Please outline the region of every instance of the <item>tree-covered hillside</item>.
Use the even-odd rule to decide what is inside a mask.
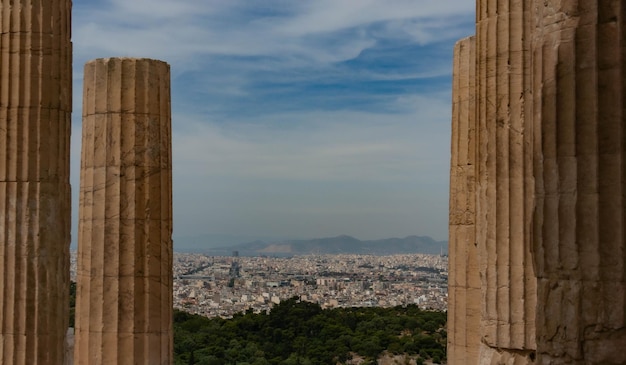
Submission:
[[[386,308],[341,308],[322,310],[318,305],[293,298],[276,305],[269,314],[255,314],[250,311],[236,315],[233,319],[208,318],[179,311],[174,313],[174,348],[176,365],[196,364],[201,365],[233,364],[242,365],[291,364],[330,364],[343,363],[354,356],[365,358],[365,364],[373,364],[381,354],[408,354],[418,358],[418,364],[426,359],[431,358],[437,362],[444,360],[446,339],[445,327],[446,313],[420,310],[417,306]]]

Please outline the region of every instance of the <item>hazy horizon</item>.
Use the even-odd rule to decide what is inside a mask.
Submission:
[[[204,234],[195,236],[180,236],[174,240],[174,245],[175,249],[179,248],[184,249],[194,246],[198,247],[197,244],[199,241],[203,241],[207,244],[206,248],[219,248],[236,246],[241,244],[245,244],[257,241],[261,241],[267,243],[274,243],[290,241],[325,239],[343,236],[348,236],[363,241],[373,241],[396,238],[402,239],[407,237],[416,236],[425,236],[416,234],[404,236],[396,236],[372,238],[362,238],[351,235],[344,234],[335,236],[298,237],[273,237],[253,236],[241,235],[219,234]],[[427,236],[438,242],[447,242],[447,238],[444,240],[440,240]]]

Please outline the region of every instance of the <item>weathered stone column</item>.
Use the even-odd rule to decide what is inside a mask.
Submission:
[[[532,119],[529,110],[532,103],[525,100],[531,95],[530,13],[533,1],[511,0],[478,0],[477,5],[477,30],[476,39],[477,75],[478,161],[478,189],[476,235],[479,253],[483,303],[482,316],[482,340],[479,364],[501,363],[520,364],[532,363],[535,349],[535,328],[536,282],[530,252],[533,203],[532,150]]]
[[[481,299],[478,251],[475,236],[476,206],[476,119],[475,76],[476,65],[474,36],[459,41],[455,46],[453,75],[452,106],[451,169],[450,174],[449,258],[448,303],[448,363],[453,364],[477,365],[480,345]]]
[[[77,364],[172,364],[172,259],[171,132],[169,66],[164,62],[146,59],[111,58],[94,60],[86,63],[84,76],[83,123],[79,226],[75,358]]]
[[[537,205],[535,217],[534,255],[538,280],[537,334],[539,364],[626,364],[626,174],[626,123],[624,110],[626,63],[626,4],[620,0],[594,1],[589,0],[561,1],[548,0],[537,3],[537,27],[533,46],[535,97],[534,113],[537,151],[535,162]]]
[[[68,325],[70,210],[69,162],[71,102],[71,57],[70,22],[71,2],[63,0],[38,1],[18,0],[0,0],[0,364],[62,364],[64,356],[64,341]]]

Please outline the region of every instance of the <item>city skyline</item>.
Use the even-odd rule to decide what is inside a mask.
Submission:
[[[474,3],[470,1],[325,1],[307,2],[267,1],[262,4],[240,1],[155,1],[89,0],[74,3],[73,18],[74,70],[72,150],[73,220],[76,227],[83,65],[88,59],[119,56],[157,58],[171,64],[174,186],[174,241],[183,243],[187,238],[217,235],[256,238],[316,238],[347,234],[364,240],[425,234],[439,240],[447,239],[452,44],[474,30]]]

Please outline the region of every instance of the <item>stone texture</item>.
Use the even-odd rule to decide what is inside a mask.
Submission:
[[[79,364],[172,364],[172,263],[171,132],[169,66],[164,62],[145,59],[111,58],[91,61],[85,64],[79,224],[79,236],[75,346],[75,362]]]
[[[64,344],[68,323],[70,216],[69,164],[71,97],[71,56],[70,23],[71,2],[63,0],[38,1],[18,0],[1,0],[0,5],[0,260],[0,364],[63,364]]]
[[[626,12],[626,4],[620,0],[594,1],[585,0],[571,1],[546,0],[536,4],[537,18],[533,41],[535,146],[536,201],[534,255],[538,279],[537,324],[538,362],[542,364],[626,364],[626,244],[625,240],[626,148],[624,103]]]
[[[454,54],[452,105],[451,167],[450,174],[449,260],[448,301],[448,361],[452,364],[478,364],[480,341],[481,305],[481,287],[477,246],[475,238],[476,204],[476,126],[475,73],[476,65],[474,36],[460,41],[455,45]]]
[[[479,0],[477,4],[476,73],[478,164],[475,232],[481,269],[481,284],[485,306],[482,314],[480,364],[524,364],[532,361],[532,350],[536,338],[536,362],[542,364],[626,364],[626,173],[625,93],[626,39],[626,4],[620,0],[581,0],[509,1]],[[451,218],[460,206],[454,188],[459,189],[458,175],[454,168],[454,159],[459,153],[453,139],[452,153],[451,194]],[[451,246],[452,273],[463,268],[465,257]],[[467,338],[456,333],[449,334],[452,355]],[[451,232],[451,245],[472,237],[473,232],[455,233]],[[450,313],[461,313],[463,302],[452,296]],[[530,277],[533,268],[537,279],[535,292]],[[468,363],[456,357],[450,359],[451,364]],[[455,315],[455,329],[465,326]],[[530,316],[536,299],[536,319]],[[532,236],[530,250],[526,249],[528,236]]]
[[[476,235],[480,265],[482,304],[480,364],[502,363],[501,358],[512,358],[506,363],[524,364],[533,362],[535,345],[535,328],[536,282],[530,250],[533,203],[532,146],[532,115],[529,111],[532,102],[525,101],[531,93],[530,14],[533,2],[517,0],[479,0],[477,4],[476,47],[476,84],[478,131],[478,147]]]

